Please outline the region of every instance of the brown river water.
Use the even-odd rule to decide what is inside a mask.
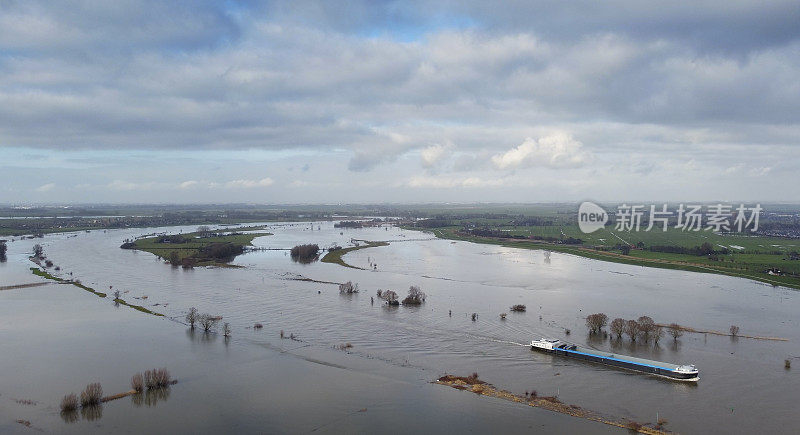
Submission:
[[[124,239],[154,232],[193,231],[185,227],[115,230],[49,235],[43,239],[9,242],[9,261],[0,265],[0,286],[37,282],[26,256],[34,243],[41,243],[55,264],[98,291],[121,290],[123,299],[167,315],[157,319],[66,284],[0,291],[0,432],[23,432],[38,428],[48,432],[210,432],[229,431],[270,433],[413,432],[505,432],[594,433],[622,431],[606,425],[429,384],[444,373],[464,375],[477,371],[482,379],[518,394],[533,390],[611,417],[647,422],[667,419],[667,429],[683,433],[799,433],[800,425],[796,404],[800,383],[800,292],[737,278],[602,262],[554,252],[547,261],[543,252],[435,239],[429,234],[392,228],[334,229],[331,222],[268,224],[273,235],[256,238],[256,247],[275,249],[245,253],[233,261],[244,268],[173,269],[148,253],[118,249]],[[600,349],[668,362],[694,364],[701,370],[698,384],[685,384],[530,351],[529,342],[542,337],[563,338]],[[785,342],[688,333],[675,342],[667,336],[656,346],[590,337],[584,325],[585,315],[596,312],[627,319],[648,315],[660,323],[675,322],[698,329],[727,331],[732,323],[741,327],[741,334],[788,338]],[[158,397],[116,400],[71,422],[61,416],[57,406],[63,394],[80,391],[88,382],[100,381],[107,395],[127,391],[132,373],[165,365],[180,382]],[[392,240],[389,246],[352,251],[343,258],[350,264],[365,268],[377,263],[377,270],[361,270],[318,262],[306,265],[292,262],[286,249],[301,243],[348,245],[350,239]],[[190,331],[181,321],[190,306],[224,317],[234,330],[231,339]],[[410,285],[419,285],[429,296],[421,307],[388,307],[370,299],[378,289],[392,289],[403,297]],[[362,293],[341,296],[335,285],[293,280],[299,276],[321,281],[357,281]],[[527,305],[527,312],[498,316],[517,303]],[[354,346],[346,354],[333,346],[348,342]],[[298,336],[299,342],[280,338],[280,331]],[[783,368],[786,357],[795,362],[791,371]],[[32,429],[15,421],[30,421]],[[251,329],[257,321],[265,328]]]

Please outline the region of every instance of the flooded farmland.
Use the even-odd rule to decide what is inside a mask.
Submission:
[[[784,369],[784,359],[800,357],[800,300],[796,291],[737,278],[610,263],[561,254],[436,239],[430,234],[393,228],[334,229],[332,222],[267,224],[272,235],[254,239],[257,250],[237,257],[233,263],[242,268],[173,268],[149,253],[118,249],[123,240],[155,232],[190,232],[195,228],[183,227],[96,231],[54,235],[9,243],[9,261],[0,265],[0,286],[39,282],[26,256],[37,242],[65,276],[109,294],[118,289],[125,300],[165,315],[155,318],[69,285],[55,284],[0,292],[0,338],[5,349],[0,356],[6,374],[0,381],[0,432],[28,430],[18,419],[50,432],[114,432],[225,430],[256,432],[435,431],[519,431],[529,429],[591,433],[621,431],[614,427],[429,384],[444,373],[479,373],[481,379],[517,394],[533,391],[613,417],[645,422],[667,419],[666,429],[683,433],[771,432],[797,433],[800,422],[791,411],[800,383],[797,369]],[[533,352],[527,344],[543,336],[565,339],[597,348],[655,360],[698,365],[701,379],[697,384],[686,384]],[[166,394],[141,404],[127,398],[105,404],[100,415],[86,415],[69,422],[58,413],[58,402],[67,392],[79,392],[88,382],[100,382],[108,393],[126,391],[132,373],[165,365],[179,381]],[[596,311],[628,319],[648,315],[659,323],[676,323],[704,330],[727,331],[732,324],[740,327],[741,334],[789,339],[777,342],[688,332],[675,343],[668,335],[657,345],[589,336],[583,319]],[[349,252],[343,260],[359,269],[328,263],[299,264],[289,259],[288,248],[301,243],[349,246],[352,240],[390,241],[390,245]],[[191,330],[181,322],[192,305],[201,312],[222,316],[232,327],[231,338]],[[375,296],[377,289],[394,290],[403,298],[410,285],[419,285],[428,296],[424,305],[389,307]],[[349,281],[359,283],[360,293],[341,296],[335,283]],[[508,312],[513,304],[526,304],[525,313]],[[346,352],[335,349],[346,342],[353,346]]]

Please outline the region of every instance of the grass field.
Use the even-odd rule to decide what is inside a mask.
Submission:
[[[191,240],[185,243],[159,243],[159,237],[149,237],[136,240],[132,249],[144,251],[151,253],[163,259],[169,259],[174,251],[177,255],[178,262],[188,258],[198,259],[198,266],[225,264],[222,262],[205,258],[201,254],[201,249],[209,246],[213,244],[229,244],[235,246],[251,246],[253,240],[257,237],[273,235],[271,233],[263,232],[256,232],[252,233],[247,233],[231,235],[223,235],[207,237],[201,237],[200,233],[188,233],[180,235]]]
[[[778,276],[766,274],[765,269],[776,267],[787,272],[800,273],[800,261],[787,259],[786,251],[800,250],[799,241],[758,237],[734,236],[725,236],[704,232],[688,234],[673,230],[653,236],[648,233],[626,233],[620,234],[604,229],[589,235],[583,234],[576,227],[563,227],[564,235],[584,239],[584,245],[570,245],[543,241],[473,236],[460,232],[460,227],[437,228],[432,230],[436,237],[528,249],[541,249],[567,253],[605,261],[706,273],[714,273],[747,278],[770,284],[800,289],[800,279],[790,275]],[[647,250],[646,246],[669,245],[692,247],[704,242],[722,246],[741,246],[746,249],[729,249],[729,255],[718,256],[716,261],[707,256],[653,252]],[[523,229],[531,234],[546,237],[560,237],[562,227],[500,227],[501,231],[509,228],[510,234],[524,235]],[[645,243],[645,249],[632,249],[628,255],[623,255],[617,250],[597,250],[593,246],[602,246],[609,249],[621,241],[615,234],[630,244]]]
[[[322,262],[339,264],[346,267],[358,269],[364,269],[345,263],[342,257],[346,254],[353,251],[361,249],[379,246],[387,246],[388,242],[368,242],[364,245],[340,249],[333,251],[329,251],[321,260]]]

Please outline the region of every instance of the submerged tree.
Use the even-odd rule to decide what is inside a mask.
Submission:
[[[654,343],[654,345],[658,345],[659,340],[664,336],[664,331],[662,326],[658,325],[657,324],[653,330],[652,335]]]
[[[191,329],[195,329],[195,324],[198,320],[198,312],[196,308],[195,307],[191,307],[185,318],[186,322],[189,323]]]
[[[636,337],[640,334],[640,328],[639,323],[635,320],[628,320],[625,322],[625,326],[624,330],[625,334],[629,336],[631,341],[634,342],[636,341]]]
[[[225,322],[223,326],[223,336],[226,337],[230,337],[231,333],[231,329],[229,323]]]
[[[655,329],[656,325],[652,318],[648,316],[641,316],[638,320],[639,327],[640,333],[642,337],[644,342],[647,343],[650,337],[653,333]]]
[[[215,328],[221,317],[213,316],[209,315],[211,314],[203,314],[197,317],[197,321],[206,333]]]
[[[377,296],[384,300],[390,305],[399,305],[398,297],[397,293],[391,290],[379,291]]]
[[[5,240],[1,241],[0,242],[0,262],[5,262],[7,258],[6,256],[7,250],[7,246]]]
[[[319,247],[317,244],[305,244],[303,245],[298,245],[291,248],[290,252],[291,258],[295,261],[302,263],[310,263],[318,259]]]
[[[669,334],[673,337],[674,341],[678,341],[676,340],[683,335],[683,331],[678,323],[671,323],[668,327]]]
[[[729,329],[730,335],[734,337],[737,337],[739,333],[739,327],[735,325],[731,325],[731,326]]]
[[[592,334],[600,332],[604,326],[606,326],[608,318],[606,314],[602,313],[595,313],[587,316],[586,320],[586,324]]]
[[[621,339],[622,336],[625,331],[625,320],[621,318],[615,318],[610,324],[610,329],[612,333],[616,335],[617,339]]]
[[[358,284],[353,284],[352,281],[348,281],[348,282],[340,284],[339,287],[340,294],[349,294],[358,293],[359,291]]]
[[[43,247],[39,244],[35,244],[33,247],[33,256],[36,258],[42,258],[44,255],[44,251]]]

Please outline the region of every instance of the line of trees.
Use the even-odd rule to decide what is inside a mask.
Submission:
[[[614,318],[609,325],[607,316],[603,313],[598,313],[587,316],[586,320],[586,324],[590,331],[590,334],[598,334],[602,332],[602,328],[608,324],[612,336],[619,340],[625,335],[633,342],[640,340],[647,344],[652,340],[654,344],[658,344],[660,340],[665,334],[665,328],[660,325],[656,324],[652,318],[648,316],[642,316],[637,319],[632,319]],[[676,340],[683,335],[683,330],[678,324],[672,323],[666,328],[670,335]]]

